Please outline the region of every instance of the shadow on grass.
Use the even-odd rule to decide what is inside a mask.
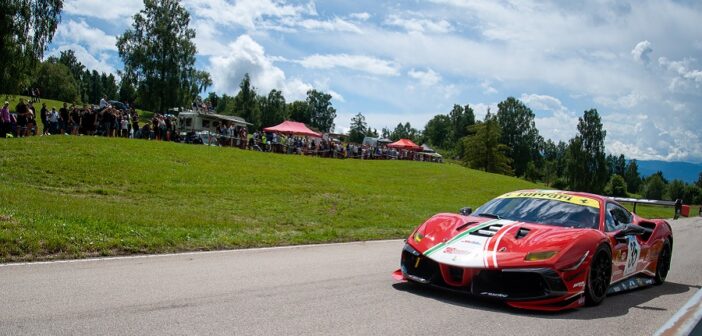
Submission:
[[[593,307],[586,307],[558,312],[543,312],[524,310],[513,308],[500,301],[474,297],[468,295],[412,283],[407,282],[393,284],[394,289],[424,297],[460,307],[516,315],[528,316],[536,318],[549,319],[587,320],[627,315],[631,309],[638,309],[650,311],[667,311],[668,309],[647,304],[652,300],[659,297],[684,293],[700,288],[702,286],[667,282],[662,285],[646,287],[608,296],[601,305]]]

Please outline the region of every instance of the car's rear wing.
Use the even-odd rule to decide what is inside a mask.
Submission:
[[[619,202],[624,203],[633,203],[633,208],[632,212],[636,213],[636,208],[637,204],[653,205],[662,206],[675,206],[675,202],[673,201],[656,200],[644,199],[629,198],[617,197],[609,197],[609,199]]]

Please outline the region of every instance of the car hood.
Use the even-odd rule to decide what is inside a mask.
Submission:
[[[431,259],[441,263],[460,267],[483,268],[518,267],[538,267],[551,264],[565,256],[570,259],[577,258],[582,252],[570,253],[571,247],[583,242],[583,238],[596,230],[588,229],[568,228],[508,220],[456,215],[457,214],[439,214],[431,218],[416,230],[408,240],[413,247]],[[524,260],[530,252],[543,252],[540,257],[533,260]]]

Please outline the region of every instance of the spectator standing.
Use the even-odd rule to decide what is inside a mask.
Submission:
[[[682,205],[683,203],[681,199],[676,199],[674,204],[675,208],[675,210],[674,219],[678,219],[680,216],[681,211],[682,209]]]
[[[133,137],[137,138],[138,136],[137,134],[139,130],[139,119],[138,114],[136,110],[132,109],[131,115],[132,121],[133,133]]]
[[[11,132],[11,118],[9,110],[9,102],[7,101],[6,100],[0,112],[0,137],[4,138],[8,135],[7,134]]]
[[[121,118],[121,136],[125,138],[128,138],[129,136],[129,124],[128,117],[129,116],[125,115]]]
[[[48,119],[50,127],[49,133],[52,134],[56,134],[59,130],[59,118],[60,120],[59,114],[56,110],[56,109],[52,107],[51,111],[48,115]]]
[[[17,119],[16,124],[17,122],[16,135],[19,137],[25,136],[27,128],[27,120],[28,108],[25,103],[23,98],[21,98],[15,109],[17,115]]]
[[[80,113],[77,107],[73,106],[69,116],[71,125],[71,134],[74,135],[78,135],[78,130],[79,132],[81,118]]]
[[[59,128],[60,134],[67,134],[68,132],[69,112],[67,103],[64,103],[62,108],[59,109]]]
[[[40,117],[42,125],[42,136],[45,135],[49,135],[48,122],[47,117],[48,119],[48,110],[46,106],[46,103],[42,103],[42,107],[40,111]]]

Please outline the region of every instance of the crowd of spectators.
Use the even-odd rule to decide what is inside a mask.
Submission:
[[[170,140],[172,134],[177,134],[173,117],[157,114],[149,121],[140,126],[139,114],[134,109],[123,103],[121,109],[111,105],[104,97],[97,106],[85,104],[80,105],[64,103],[57,111],[53,106],[50,110],[43,102],[38,112],[33,101],[26,102],[22,97],[11,113],[9,102],[5,102],[0,112],[0,138],[54,135],[92,135],[97,136]]]
[[[281,134],[258,131],[249,134],[247,128],[231,123],[224,123],[218,126],[214,132],[190,132],[182,135],[178,130],[178,119],[171,115],[156,114],[140,127],[140,120],[137,111],[124,103],[121,109],[108,103],[104,97],[97,106],[89,105],[64,104],[58,111],[54,108],[48,109],[44,102],[37,113],[33,101],[26,102],[22,97],[12,113],[7,100],[0,112],[0,138],[15,137],[61,135],[83,135],[132,138],[205,144],[276,153],[306,155],[334,158],[379,159],[394,159],[441,162],[441,158],[434,155],[408,150],[392,148],[380,143],[374,145],[346,143],[327,135],[321,138]]]
[[[272,132],[255,131],[252,135],[247,135],[246,127],[236,126],[230,123],[217,128],[214,134],[208,134],[207,143],[244,149],[284,154],[292,154],[314,156],[329,158],[350,158],[372,160],[392,159],[421,161],[442,162],[441,157],[430,153],[424,153],[411,150],[392,148],[384,144],[376,143],[375,145],[346,143],[327,135],[320,137],[297,136],[292,134],[280,134]]]

